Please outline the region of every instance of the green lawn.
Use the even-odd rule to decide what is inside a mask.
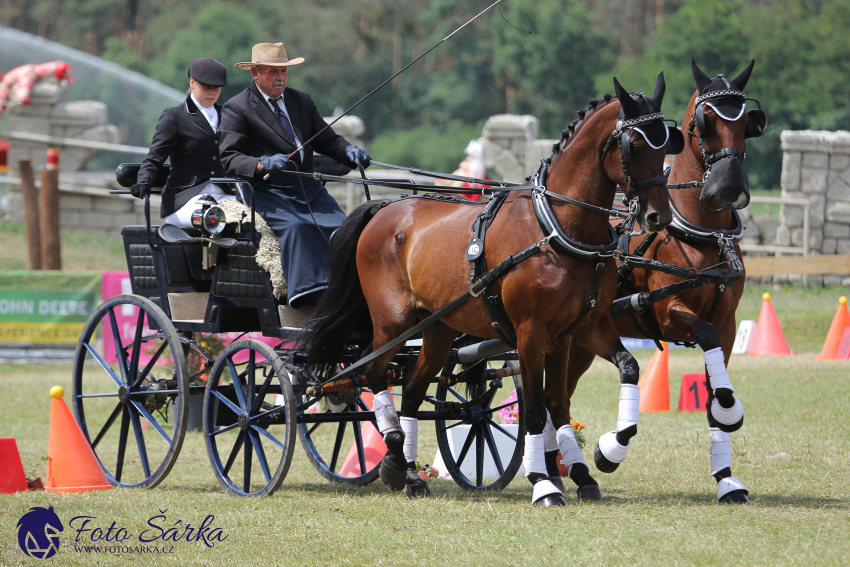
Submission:
[[[110,238],[96,236],[74,232],[60,231],[62,269],[66,271],[91,270],[127,270],[123,242],[118,234]],[[4,243],[0,250],[0,270],[29,270],[28,247],[24,222],[4,222],[0,223],[0,237]]]
[[[103,492],[63,496],[38,491],[0,497],[0,565],[31,565],[16,547],[16,521],[31,506],[53,506],[65,525],[59,556],[49,559],[52,565],[355,565],[685,565],[837,565],[850,563],[850,485],[850,438],[845,405],[850,396],[847,362],[817,362],[811,350],[794,356],[765,358],[734,356],[730,365],[730,376],[747,410],[744,428],[733,436],[733,471],[751,490],[752,506],[718,507],[708,467],[708,431],[703,413],[644,413],[627,461],[612,475],[591,471],[603,487],[604,501],[552,510],[532,509],[530,484],[520,477],[501,493],[471,494],[444,480],[431,481],[435,499],[411,502],[400,493],[390,493],[378,482],[362,488],[344,488],[327,483],[314,471],[299,446],[281,490],[267,500],[228,498],[213,478],[201,434],[188,434],[176,466],[161,485],[152,490],[115,489]],[[70,369],[65,366],[0,366],[4,395],[0,397],[0,435],[16,437],[27,474],[43,476],[50,412],[49,388],[57,383],[70,391]],[[197,542],[177,541],[171,555],[119,553],[84,557],[73,551],[68,521],[75,515],[95,516],[94,525],[107,529],[113,521],[137,535],[162,509],[168,520],[156,520],[166,530],[179,520],[197,526],[210,513],[229,538],[210,549]],[[591,461],[594,441],[616,423],[618,380],[613,366],[598,361],[579,384],[571,414],[587,426],[586,460]],[[681,373],[702,371],[701,352],[676,348],[670,352],[671,407],[676,408]],[[437,446],[430,422],[420,428],[420,459],[431,460]],[[652,352],[639,350],[635,355],[644,369]]]

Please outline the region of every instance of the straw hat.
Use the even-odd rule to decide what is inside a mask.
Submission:
[[[279,67],[284,66],[297,65],[304,62],[303,56],[293,59],[288,59],[283,43],[260,43],[253,46],[252,51],[252,62],[241,62],[236,64],[235,67],[242,70],[248,70],[253,66],[263,65]]]

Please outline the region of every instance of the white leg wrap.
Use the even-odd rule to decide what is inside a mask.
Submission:
[[[384,436],[391,431],[402,431],[398,416],[392,400],[392,394],[388,389],[375,395],[373,406],[377,424],[379,430]]]
[[[750,493],[746,487],[740,480],[733,476],[723,479],[718,483],[717,490],[717,498],[719,500],[729,493],[737,490],[741,490],[746,494]]]
[[[544,438],[544,448],[545,452],[551,452],[559,449],[559,445],[555,428],[552,421],[551,416],[547,409],[547,421],[543,432]]]
[[[734,392],[734,390],[726,370],[722,348],[718,347],[704,353],[704,358],[712,391],[715,392],[719,389],[724,388]],[[744,412],[742,403],[736,397],[732,407],[727,409],[722,407],[716,398],[712,401],[711,408],[711,413],[713,418],[720,423],[724,425],[733,425],[739,422],[743,417]]]
[[[616,431],[619,432],[633,425],[637,425],[639,420],[639,406],[640,390],[637,385],[626,384],[622,384],[620,389],[618,418]]]
[[[715,391],[721,388],[725,388],[735,392],[727,373],[722,348],[718,347],[704,353],[704,358],[711,388]]]
[[[730,438],[729,433],[724,432],[717,428],[710,428],[710,475],[714,475],[724,469],[732,466]]]
[[[534,503],[547,496],[553,494],[563,494],[550,480],[542,480],[533,485],[533,489],[532,502]]]
[[[712,417],[718,422],[724,425],[733,425],[737,423],[742,419],[744,412],[742,403],[735,397],[733,407],[726,409],[721,406],[717,398],[715,398],[711,405],[711,409]]]
[[[404,431],[405,437],[403,447],[404,456],[407,462],[415,462],[417,458],[418,436],[418,420],[415,418],[410,418],[402,416],[400,419],[402,430]]]
[[[527,477],[535,473],[543,474],[548,476],[545,463],[544,450],[544,434],[533,435],[531,434],[526,434],[524,451],[523,464]]]
[[[583,458],[581,451],[576,441],[574,431],[571,425],[566,425],[558,429],[557,434],[557,438],[562,458],[562,462],[569,470],[573,464],[578,463],[587,464]]]
[[[608,461],[615,463],[621,463],[626,459],[630,443],[624,446],[617,441],[615,431],[611,431],[604,434],[599,438],[598,443],[599,449]]]

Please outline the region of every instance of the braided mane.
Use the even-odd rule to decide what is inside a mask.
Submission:
[[[607,93],[598,99],[590,99],[586,110],[577,110],[578,118],[571,123],[566,130],[562,130],[559,142],[553,145],[552,150],[553,154],[546,160],[551,164],[551,158],[560,153],[567,142],[574,133],[578,126],[585,118],[589,114],[596,110],[600,106],[604,106],[617,97]]]

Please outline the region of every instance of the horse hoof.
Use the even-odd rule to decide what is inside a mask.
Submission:
[[[430,490],[428,483],[421,479],[417,479],[416,481],[407,483],[406,488],[406,494],[408,499],[427,498],[432,497],[432,493]]]
[[[718,500],[719,504],[750,504],[747,496],[747,492],[743,490],[737,490],[728,493]]]
[[[566,489],[562,478],[558,475],[549,476],[549,481],[559,490],[563,493],[565,493]]]
[[[602,472],[607,473],[613,473],[618,467],[620,463],[615,463],[607,459],[602,452],[597,442],[594,452],[594,462],[597,469]]]
[[[388,459],[389,454],[382,459],[379,470],[379,478],[383,484],[393,491],[399,491],[404,489],[406,485],[406,466],[399,468],[393,465],[392,460]]]
[[[385,437],[385,443],[388,449],[387,454],[382,458],[379,470],[379,476],[383,484],[393,491],[399,491],[405,488],[407,476],[407,463],[403,455],[404,433],[397,431],[391,431]]]
[[[535,507],[559,507],[568,505],[566,501],[562,494],[557,493],[553,493],[545,496],[534,502],[533,505]]]
[[[603,501],[601,491],[598,485],[587,485],[589,486],[578,487],[576,490],[577,497],[579,502],[586,501]]]

